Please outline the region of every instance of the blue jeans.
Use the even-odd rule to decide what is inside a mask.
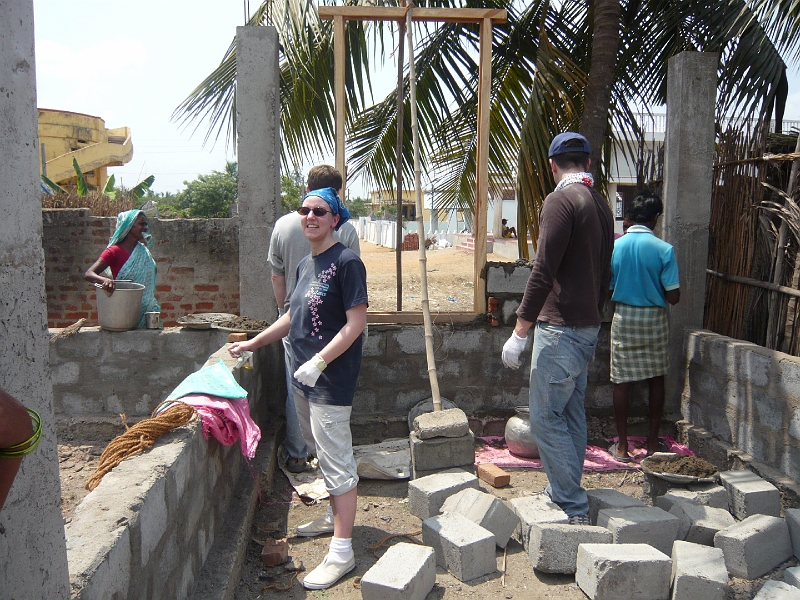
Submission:
[[[536,325],[533,346],[529,401],[531,429],[539,448],[540,457],[549,482],[546,491],[554,502],[571,517],[577,515],[588,513],[588,498],[581,482],[587,439],[587,430],[584,403],[587,382],[588,364],[593,356],[600,327],[566,327],[539,321]]]
[[[287,394],[285,405],[286,433],[286,437],[284,441],[284,447],[288,454],[292,458],[307,458],[307,451],[295,406],[292,381],[293,377],[288,346],[288,339],[284,337],[285,376],[286,380]]]

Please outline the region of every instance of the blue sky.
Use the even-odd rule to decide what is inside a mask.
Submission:
[[[224,135],[215,143],[202,144],[208,127],[203,124],[194,132],[170,120],[174,109],[218,64],[235,35],[235,28],[244,22],[244,2],[239,0],[64,0],[34,0],[38,107],[73,111],[102,117],[109,128],[128,126],[132,131],[134,158],[127,165],[110,169],[119,183],[131,187],[148,175],[155,175],[154,191],[159,192],[177,192],[198,175],[224,169],[225,160],[235,160],[232,150],[225,148]],[[796,64],[790,68],[790,95],[786,119],[800,120],[800,75]],[[395,65],[387,65],[377,77],[377,92],[382,93],[390,87],[396,72]],[[350,189],[356,195],[367,192],[358,181]],[[253,10],[259,0],[248,2]],[[332,155],[319,160],[332,162]]]

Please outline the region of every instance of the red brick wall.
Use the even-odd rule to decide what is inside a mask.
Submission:
[[[195,312],[223,312],[239,314],[239,262],[238,219],[179,219],[161,220],[151,217],[149,222],[154,241],[152,252],[158,267],[156,297],[162,308],[162,319],[165,326],[174,326],[180,317]],[[83,280],[83,274],[95,261],[106,246],[115,226],[115,218],[90,216],[88,209],[43,209],[43,246],[45,257],[45,280],[49,327],[66,327],[81,318],[89,319],[87,324],[97,324],[95,287]]]

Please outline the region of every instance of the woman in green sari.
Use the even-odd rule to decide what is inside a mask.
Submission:
[[[115,289],[115,280],[130,280],[145,286],[140,311],[140,317],[137,328],[145,328],[145,312],[160,312],[160,307],[154,297],[157,270],[155,261],[147,248],[152,246],[152,237],[148,232],[148,223],[146,214],[140,210],[130,210],[118,214],[116,229],[106,248],[95,263],[87,270],[84,277],[86,281],[97,284],[110,293]]]

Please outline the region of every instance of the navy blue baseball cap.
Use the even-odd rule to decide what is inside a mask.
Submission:
[[[576,152],[590,154],[591,152],[590,145],[586,137],[576,132],[564,132],[556,136],[551,143],[548,156],[552,157],[563,154]],[[567,145],[570,141],[574,143]],[[574,142],[575,141],[581,142],[579,144]]]

